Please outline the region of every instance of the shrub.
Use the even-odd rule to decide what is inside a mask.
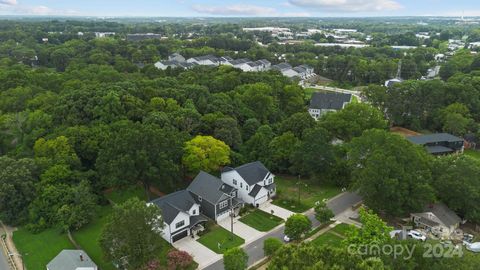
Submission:
[[[285,233],[289,238],[293,240],[297,240],[301,238],[304,233],[308,232],[311,228],[312,224],[308,217],[302,214],[294,214],[288,218],[285,224]]]
[[[188,269],[193,262],[193,260],[192,256],[188,253],[184,251],[176,250],[171,250],[167,255],[167,261],[168,269],[171,270],[179,270]]]
[[[237,247],[227,250],[224,254],[224,266],[225,270],[242,270],[247,269],[247,266],[248,256],[243,249]]]
[[[277,238],[266,238],[264,242],[264,252],[265,256],[271,256],[283,245],[282,241]]]
[[[334,213],[328,208],[325,202],[319,202],[315,207],[315,216],[318,221],[322,223],[328,222],[330,219],[334,217]]]

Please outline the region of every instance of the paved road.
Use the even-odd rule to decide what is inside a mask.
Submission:
[[[335,197],[327,202],[327,206],[332,210],[335,215],[337,215],[343,212],[349,208],[350,207],[360,202],[362,199],[358,194],[350,192],[344,192],[339,196]]]
[[[7,258],[4,256],[6,256],[3,251],[4,250],[0,250],[0,270],[10,270],[10,268],[7,262]]]
[[[264,258],[263,245],[264,239],[272,237],[277,238],[283,241],[284,233],[284,224],[276,229],[270,232],[263,237],[251,243],[246,245],[244,248],[249,257],[248,264],[250,266]],[[345,192],[327,202],[327,206],[337,215],[343,212],[353,205],[361,201],[361,197],[354,193],[349,192]],[[223,259],[221,259],[210,265],[203,269],[210,270],[224,270]],[[312,222],[313,227],[319,226],[320,224],[315,218],[314,211],[308,211],[306,214]]]

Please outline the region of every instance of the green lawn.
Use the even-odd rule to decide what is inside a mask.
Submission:
[[[216,225],[209,230],[211,231],[200,237],[197,241],[210,249],[218,254],[223,254],[227,250],[231,248],[239,246],[244,244],[245,240],[236,235],[233,235],[233,239],[231,239],[232,234],[228,231],[220,226]]]
[[[136,197],[137,198],[144,201],[147,201],[147,196],[146,196],[144,188],[138,185],[136,186],[123,189],[116,189],[109,191],[105,194],[106,198],[113,202],[117,204],[122,203],[128,200],[128,199]]]
[[[339,234],[344,235],[346,234],[346,231],[351,230],[349,229],[353,226],[348,224],[342,223],[334,227],[331,231],[333,231]]]
[[[478,160],[480,160],[480,151],[468,149],[464,151],[464,154],[472,157]]]
[[[332,233],[328,232],[322,234],[311,242],[317,246],[321,246],[326,245],[336,247],[340,247],[342,243],[343,240],[344,239]]]
[[[13,237],[14,242],[19,252],[22,254],[26,268],[30,270],[42,269],[46,269],[46,266],[58,253],[64,249],[75,249],[68,239],[67,234],[61,234],[59,230],[49,229],[37,234],[32,233],[23,228],[19,228],[19,230],[14,232]]]
[[[283,219],[280,218],[265,212],[258,209],[255,209],[254,211],[247,214],[239,219],[241,222],[247,224],[247,225],[256,229],[263,232],[268,231],[269,231],[277,226],[282,223],[283,223]]]
[[[308,100],[310,100],[312,95],[314,94],[312,93],[319,91],[318,89],[312,88],[305,88],[304,91],[305,95],[305,99]]]
[[[83,228],[78,231],[72,233],[75,240],[85,251],[98,266],[100,268],[103,270],[114,270],[115,268],[111,262],[106,261],[103,257],[103,253],[100,247],[99,242],[99,238],[104,225],[107,221],[108,216],[112,210],[112,206],[104,206],[99,209],[95,218],[92,222]]]
[[[100,269],[105,270],[114,270],[116,269],[111,262],[104,259],[102,250],[99,244],[99,240],[102,230],[104,226],[108,220],[108,216],[112,210],[112,206],[104,206],[99,209],[95,218],[92,222],[83,228],[78,231],[72,233],[75,240],[85,251],[99,267]],[[162,240],[163,247],[158,257],[162,263],[162,265],[166,265],[166,260],[167,254],[172,248],[167,242]]]
[[[276,176],[275,181],[277,189],[277,195],[273,202],[274,204],[292,211],[299,213],[303,212],[313,207],[317,201],[322,201],[333,197],[341,192],[340,188],[331,185],[321,184],[311,180],[302,179],[299,185],[297,185],[298,181],[297,178],[293,177]],[[300,186],[300,196],[298,190]],[[300,201],[297,199],[300,197]]]

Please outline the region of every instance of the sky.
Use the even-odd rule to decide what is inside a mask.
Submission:
[[[480,0],[343,0],[137,0],[133,1],[125,0],[0,0],[0,15],[51,15],[74,16],[136,16],[159,17],[354,17],[377,16],[480,16]]]

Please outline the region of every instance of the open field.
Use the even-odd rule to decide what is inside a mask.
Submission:
[[[340,193],[341,189],[332,185],[320,184],[311,180],[301,179],[300,183],[296,177],[275,176],[275,181],[277,189],[277,195],[273,202],[273,204],[298,213],[303,212],[315,206],[316,202],[331,198]]]

